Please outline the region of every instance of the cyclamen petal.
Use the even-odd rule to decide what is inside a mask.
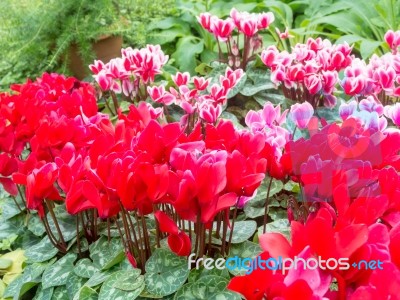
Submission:
[[[303,129],[307,128],[307,126],[314,113],[314,110],[310,103],[306,102],[305,102],[301,104],[297,103],[292,106],[290,112],[290,116],[293,121],[299,129]]]

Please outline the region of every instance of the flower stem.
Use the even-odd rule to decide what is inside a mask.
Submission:
[[[266,231],[266,227],[268,215],[269,199],[270,192],[272,184],[273,177],[270,177],[270,179],[267,192],[267,196],[265,202],[264,220],[263,221],[263,233],[267,232]]]

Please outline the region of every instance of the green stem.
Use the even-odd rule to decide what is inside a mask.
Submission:
[[[268,215],[269,199],[270,192],[272,184],[273,177],[270,177],[269,186],[268,185],[267,195],[265,203],[265,207],[263,223],[263,233],[267,232],[266,231],[266,227]]]

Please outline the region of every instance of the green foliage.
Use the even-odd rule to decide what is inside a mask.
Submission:
[[[95,57],[92,47],[93,41],[105,36],[114,35],[122,35],[125,40],[125,45],[136,46],[141,46],[145,44],[147,29],[145,25],[149,19],[156,21],[167,15],[172,15],[176,12],[172,0],[155,0],[150,3],[145,0],[55,0],[47,1],[43,0],[21,1],[4,0],[0,2],[0,8],[3,13],[0,16],[0,42],[2,46],[0,50],[0,89],[6,89],[11,83],[24,82],[27,77],[32,78],[40,76],[44,71],[70,74],[68,63],[69,50],[72,44],[77,44],[85,65],[91,64]]]
[[[364,59],[369,57],[374,53],[382,54],[390,49],[384,42],[384,34],[388,29],[396,30],[400,29],[398,21],[400,14],[400,1],[392,0],[379,1],[375,0],[369,1],[367,6],[365,1],[359,0],[350,1],[340,0],[335,3],[336,10],[325,16],[312,20],[312,24],[318,24],[326,27],[333,27],[340,36],[337,41],[337,43],[346,41],[350,43],[355,43],[356,48]]]
[[[145,277],[146,290],[151,294],[157,296],[166,296],[171,294],[178,290],[186,281],[189,274],[188,265],[186,259],[177,256],[168,250],[160,248],[156,250],[146,264],[145,269],[146,270]]]

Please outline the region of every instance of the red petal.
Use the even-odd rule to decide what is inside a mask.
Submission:
[[[176,224],[167,214],[162,211],[158,211],[154,213],[154,215],[158,222],[160,230],[163,232],[164,232],[172,234],[177,235],[179,232],[178,226]]]
[[[271,257],[277,257],[281,256],[285,258],[291,257],[291,246],[287,240],[282,234],[278,233],[266,233],[264,234],[259,236],[259,242],[263,250],[268,252]]]

